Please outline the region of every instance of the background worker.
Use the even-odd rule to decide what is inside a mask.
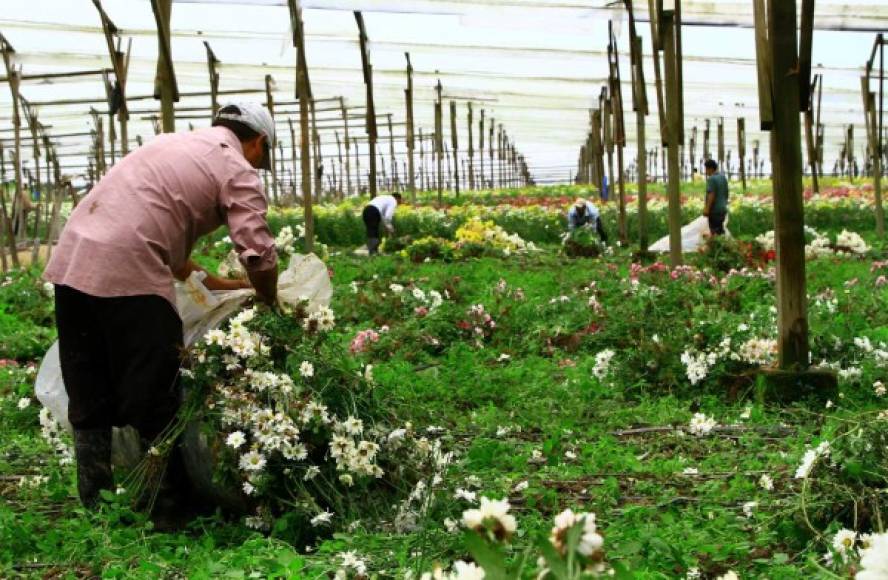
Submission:
[[[380,224],[384,226],[389,235],[394,234],[394,229],[392,221],[396,207],[402,201],[402,197],[398,192],[390,195],[380,195],[374,198],[363,210],[362,217],[366,227],[367,239],[367,247],[369,255],[377,255],[380,243]]]
[[[602,242],[607,243],[608,239],[600,218],[600,213],[598,209],[594,204],[587,200],[582,198],[578,198],[568,212],[568,227],[569,231],[573,231],[578,228],[591,228],[597,232]]]
[[[709,159],[704,164],[706,175],[706,196],[703,215],[708,218],[710,235],[715,236],[725,234],[724,226],[728,211],[729,188],[727,178],[719,170],[716,160]]]
[[[69,421],[73,425],[79,494],[84,506],[95,507],[101,489],[113,489],[111,466],[112,426],[134,426],[144,441],[153,441],[176,415],[180,402],[178,378],[183,341],[182,322],[176,310],[174,279],[185,280],[192,272],[204,270],[189,258],[195,241],[225,224],[250,281],[224,280],[208,274],[203,283],[212,291],[254,287],[260,300],[273,305],[277,290],[277,259],[274,240],[266,221],[267,201],[256,168],[269,169],[269,145],[274,135],[273,121],[267,110],[254,103],[238,103],[221,108],[211,128],[186,133],[161,135],[119,161],[72,212],[43,276],[55,285],[56,313],[62,374],[69,401]],[[172,453],[167,471],[167,488],[188,485],[179,453]],[[157,508],[172,516],[184,497],[158,498]]]

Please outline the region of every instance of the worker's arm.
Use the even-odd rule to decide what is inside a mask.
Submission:
[[[206,276],[203,281],[204,286],[210,290],[234,290],[251,288],[250,282],[243,280],[222,278],[214,275],[190,259],[189,259],[181,269],[173,273],[177,280],[183,281],[187,279],[193,271],[205,272]]]
[[[225,212],[229,230],[229,234],[239,258],[259,299],[269,305],[274,305],[277,297],[277,256],[274,237],[271,233],[266,218],[267,202],[256,171],[246,170],[237,173],[225,184],[220,199]]]
[[[704,209],[703,215],[707,217],[710,215],[711,209],[714,203],[715,199],[715,193],[711,191],[707,193]]]

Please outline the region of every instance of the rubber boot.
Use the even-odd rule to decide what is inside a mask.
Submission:
[[[378,255],[378,249],[380,245],[380,238],[368,238],[367,245],[369,255]]]
[[[95,509],[100,496],[100,490],[113,490],[113,477],[111,463],[112,429],[108,428],[93,430],[74,430],[75,454],[77,466],[77,477],[78,493],[82,504],[88,509]]]

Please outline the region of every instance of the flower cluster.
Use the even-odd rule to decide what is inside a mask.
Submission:
[[[587,571],[598,573],[603,572],[605,568],[604,561],[604,540],[598,531],[596,523],[596,517],[594,513],[580,512],[575,513],[571,509],[567,509],[555,517],[554,524],[550,534],[550,542],[560,555],[566,556],[569,548],[568,543],[569,532],[576,526],[581,526],[582,531],[576,546],[576,551],[585,561]]]
[[[612,350],[608,349],[598,353],[595,358],[595,365],[592,370],[592,374],[600,381],[605,379],[610,372],[610,368],[611,362],[616,353]]]
[[[800,464],[795,473],[794,477],[797,479],[804,479],[809,476],[817,460],[822,457],[828,456],[830,452],[830,445],[828,441],[823,441],[815,448],[809,448],[805,453]]]
[[[697,436],[704,436],[709,434],[717,425],[717,423],[714,418],[708,417],[702,413],[695,413],[690,420],[688,428],[689,432]]]
[[[304,236],[304,227],[297,225],[295,234],[292,226],[288,225],[282,228],[275,239],[275,246],[277,251],[284,255],[289,255],[295,253],[296,249],[294,245],[296,241]]]
[[[486,221],[476,218],[472,218],[465,222],[455,233],[455,238],[458,244],[471,244],[488,247],[500,251],[506,256],[516,253],[525,253],[537,250],[533,242],[526,242],[516,234],[510,234],[492,221]]]
[[[39,411],[39,421],[41,429],[41,435],[54,450],[58,456],[60,465],[66,465],[72,463],[74,458],[73,450],[69,444],[62,437],[62,426],[53,418],[49,409],[44,407]]]
[[[773,363],[775,359],[777,351],[777,345],[776,340],[768,339],[752,338],[743,343],[736,354],[732,355],[732,359],[741,361],[752,365],[767,365]]]
[[[351,342],[349,348],[350,352],[354,354],[366,352],[370,344],[378,342],[380,337],[379,333],[372,329],[367,329],[358,332],[355,337]]]
[[[481,497],[479,508],[463,511],[462,520],[464,526],[492,540],[499,541],[508,541],[517,529],[517,523],[515,517],[508,513],[511,507],[507,499],[497,500],[492,500],[486,497]]]
[[[483,339],[490,337],[493,331],[496,327],[496,323],[491,316],[486,310],[483,304],[477,304],[470,307],[466,313],[467,319],[458,322],[457,326],[461,329],[468,332],[476,341],[477,346],[482,346]]]

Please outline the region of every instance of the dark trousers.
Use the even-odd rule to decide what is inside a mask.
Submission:
[[[727,215],[726,213],[718,213],[710,212],[708,219],[710,234],[714,236],[719,235],[724,235],[725,232],[724,225]]]
[[[362,218],[364,222],[368,239],[380,238],[380,226],[382,218],[379,209],[372,205],[368,205],[363,209]]]
[[[89,295],[67,286],[57,285],[55,292],[56,317],[62,373],[69,400],[69,421],[76,430],[93,430],[128,425],[134,427],[144,439],[154,439],[174,418],[180,403],[178,376],[183,345],[182,322],[172,305],[162,297],[153,295],[103,298]]]

